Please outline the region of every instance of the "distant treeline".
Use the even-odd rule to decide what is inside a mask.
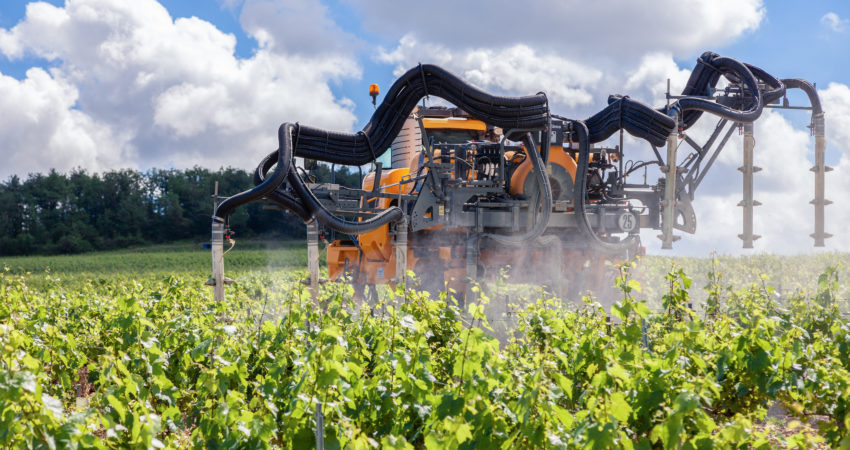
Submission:
[[[35,254],[74,253],[180,240],[196,239],[200,242],[208,240],[213,204],[212,197],[215,181],[219,181],[219,195],[232,195],[252,187],[252,174],[240,169],[227,168],[216,171],[197,167],[189,169],[154,169],[144,172],[125,169],[93,175],[81,168],[64,175],[53,170],[46,174],[31,174],[24,180],[14,175],[0,186],[0,256]],[[305,235],[303,223],[294,215],[271,209],[264,209],[262,203],[254,203],[236,210],[230,219],[231,227],[240,237],[266,235],[277,238],[299,238]],[[354,187],[359,181],[358,172],[342,167],[337,172],[335,182]],[[320,181],[330,181],[331,175],[328,166],[320,165],[310,173]]]

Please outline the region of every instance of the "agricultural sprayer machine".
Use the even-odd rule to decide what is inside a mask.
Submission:
[[[318,238],[321,228],[332,230],[334,237],[326,249],[330,279],[348,275],[358,288],[401,281],[409,268],[416,272],[427,289],[451,287],[462,293],[469,281],[508,270],[512,280],[542,282],[563,293],[602,286],[605,260],[625,260],[641,252],[640,230],[659,230],[663,249],[673,248],[674,230],[695,233],[694,193],[736,129],[743,133],[743,230],[740,236],[746,249],[759,237],[753,233],[753,172],[753,124],[767,107],[811,110],[811,129],[815,139],[814,246],[823,246],[828,235],[824,230],[824,195],[825,153],[824,116],[815,86],[801,79],[779,79],[754,66],[708,52],[700,56],[681,95],[667,94],[667,104],[656,109],[626,96],[611,95],[605,108],[583,121],[551,113],[545,93],[522,97],[489,95],[436,65],[421,64],[409,70],[389,88],[368,124],[357,133],[334,132],[295,123],[283,123],[278,130],[279,147],[259,162],[254,175],[255,188],[218,201],[212,220],[213,285],[216,299],[224,298],[223,244],[229,234],[228,217],[234,209],[249,202],[267,201],[302,218],[307,226],[309,279],[314,290],[318,281]],[[311,182],[294,158],[340,165],[361,166],[372,163],[374,168],[357,187]],[[623,147],[624,131],[643,141],[653,150],[648,160],[631,159]],[[706,114],[716,117],[716,125],[704,143],[697,142],[686,132]],[[798,88],[808,96],[809,106],[790,106],[785,91]],[[455,107],[426,107],[419,104],[425,96],[441,97]],[[389,167],[377,161],[386,151],[392,152]],[[598,145],[614,137],[619,132],[619,145]],[[658,166],[654,182],[647,177],[648,169]],[[374,104],[378,88],[370,86]]]

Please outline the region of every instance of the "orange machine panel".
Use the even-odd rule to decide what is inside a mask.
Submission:
[[[560,147],[554,146],[550,148],[549,165],[546,167],[551,176],[553,171],[552,165],[557,165],[566,170],[570,177],[570,182],[575,179],[575,175],[577,166],[575,160]],[[532,169],[532,163],[527,157],[514,172],[511,178],[510,191],[511,194],[524,194],[524,188],[526,180]]]
[[[422,123],[426,130],[449,129],[471,130],[478,131],[486,131],[487,128],[485,123],[478,120],[462,118],[423,118]]]
[[[388,261],[394,252],[389,231],[389,225],[385,225],[370,232],[360,235],[359,241],[364,253],[364,260],[373,261]],[[399,188],[403,194],[409,193],[415,183],[407,183],[401,186],[399,182],[411,172],[407,167],[383,171],[380,182],[380,192],[395,194],[399,193]],[[378,198],[370,200],[370,205],[380,209],[386,209],[395,204],[395,199]],[[363,178],[362,189],[372,191],[374,183],[374,173],[370,173]]]
[[[356,246],[348,245],[343,245],[338,241],[334,241],[327,247],[327,261],[329,272],[329,278],[334,281],[343,275],[355,275],[356,268],[359,263],[359,251]]]

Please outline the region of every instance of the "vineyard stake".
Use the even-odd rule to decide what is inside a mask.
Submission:
[[[316,426],[315,430],[316,444],[316,450],[324,450],[324,432],[322,406],[322,401],[316,401],[315,410],[315,418]]]

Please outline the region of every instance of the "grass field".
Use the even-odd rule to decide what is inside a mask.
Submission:
[[[849,255],[829,253],[814,256],[682,259],[649,257],[621,273],[619,302],[606,312],[586,299],[563,302],[533,287],[506,295],[499,287],[484,286],[484,296],[460,310],[451,300],[403,289],[381,289],[380,299],[368,305],[355,299],[349,285],[325,284],[317,303],[298,280],[306,275],[306,249],[302,242],[240,244],[226,256],[226,273],[237,280],[224,304],[213,303],[210,288],[201,285],[210,274],[209,252],[188,244],[69,256],[0,258],[0,448],[310,448],[316,444],[317,404],[323,404],[321,436],[328,448],[810,448],[850,446],[850,325],[840,312],[846,310],[847,284],[841,281]],[[768,408],[782,404],[787,412],[769,418]]]
[[[818,286],[818,276],[828,267],[850,268],[850,253],[824,252],[809,255],[781,256],[766,254],[738,257],[708,255],[702,258],[684,257],[647,256],[638,261],[634,276],[642,285],[642,292],[647,299],[659,299],[670,286],[665,277],[674,268],[680,268],[693,279],[694,288],[690,292],[691,301],[698,306],[705,301],[707,294],[702,288],[709,282],[708,274],[713,272],[720,275],[722,284],[734,290],[753,284],[767,283],[780,295],[790,295],[796,292],[815,291]],[[211,271],[209,250],[203,250],[199,244],[182,243],[76,255],[10,257],[0,257],[0,269],[8,268],[8,273],[41,275],[47,273],[80,277],[100,278],[109,275],[165,276],[175,274],[205,280]],[[306,275],[306,244],[300,241],[266,242],[249,241],[239,243],[225,258],[227,275],[236,278],[259,272],[291,271]],[[324,255],[321,251],[320,263],[324,266]]]
[[[10,257],[0,257],[0,267],[8,267],[11,273],[18,274],[29,272],[33,274],[41,274],[49,271],[55,274],[88,274],[95,276],[118,274],[147,274],[158,273],[205,274],[210,272],[210,251],[204,249],[198,244],[182,243],[73,255]],[[237,273],[260,270],[297,269],[306,267],[306,245],[302,242],[285,242],[255,242],[239,243],[228,255],[226,260],[228,269]]]

